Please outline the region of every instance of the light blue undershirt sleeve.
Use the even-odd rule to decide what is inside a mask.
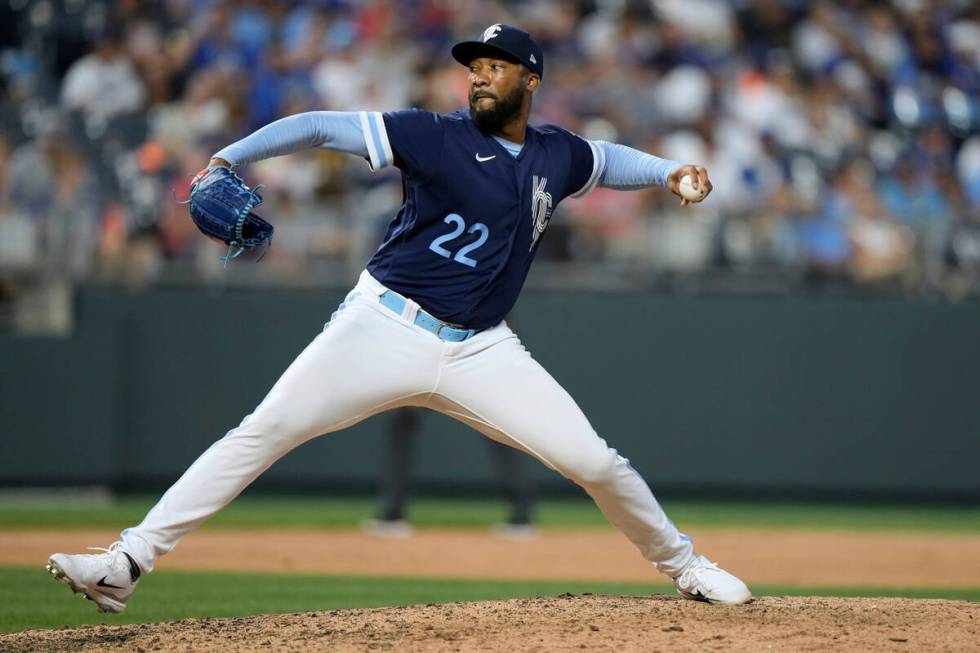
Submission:
[[[605,167],[601,174],[598,186],[619,190],[635,190],[655,186],[667,186],[667,180],[672,172],[683,165],[679,162],[660,158],[626,146],[602,141],[589,141],[593,146],[602,150],[605,156]]]
[[[365,136],[364,128],[382,120],[381,115],[376,113],[354,112],[316,111],[292,115],[269,124],[214,154],[214,157],[222,158],[235,165],[241,165],[310,148],[322,148],[340,151],[368,158],[373,168],[377,169],[385,156],[384,148],[377,147],[371,150],[369,140]]]

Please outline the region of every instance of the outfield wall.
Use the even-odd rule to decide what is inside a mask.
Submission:
[[[527,292],[516,310],[517,330],[531,351],[578,401],[599,432],[661,490],[675,493],[850,494],[980,497],[980,389],[980,304],[910,304],[886,300],[695,297],[621,293]],[[342,297],[342,291],[156,289],[138,292],[86,287],[77,294],[77,331],[67,339],[0,337],[1,485],[98,483],[133,489],[167,484],[256,404],[293,357],[318,331]],[[381,467],[381,446],[386,417],[380,416],[342,433],[308,443],[275,465],[260,481],[268,487],[368,488]],[[480,436],[444,417],[427,416],[416,464],[421,485],[473,487],[493,481],[493,466]],[[568,488],[566,481],[534,463],[543,491]],[[340,383],[346,371],[333,370]]]

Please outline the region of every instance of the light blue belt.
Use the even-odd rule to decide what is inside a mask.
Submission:
[[[415,317],[414,324],[432,333],[444,341],[455,342],[463,342],[478,332],[473,329],[467,329],[442,321],[419,308]],[[389,290],[380,295],[379,299],[380,303],[398,315],[402,315],[406,304],[407,300],[399,294]]]

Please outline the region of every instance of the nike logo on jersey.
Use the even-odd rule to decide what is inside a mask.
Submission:
[[[496,155],[492,155],[487,157],[481,157],[477,152],[476,156],[476,160],[479,162],[485,162],[490,160],[496,158]]]
[[[103,576],[97,583],[97,586],[101,587],[117,589],[125,589],[111,584],[105,583],[107,576]]]

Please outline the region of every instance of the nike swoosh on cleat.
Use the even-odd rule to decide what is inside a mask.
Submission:
[[[685,593],[692,599],[700,601],[710,602],[707,596],[700,590]]]
[[[492,155],[487,157],[482,157],[478,154],[477,153],[475,159],[479,162],[485,162],[493,159],[496,158],[496,155]]]
[[[97,583],[97,586],[102,587],[118,589],[124,589],[124,588],[110,584],[105,582],[107,576],[103,576]]]
[[[138,580],[141,574],[140,568],[133,558],[127,553],[124,550],[123,553],[126,557],[128,561],[130,566],[130,570],[131,582],[134,583]]]

